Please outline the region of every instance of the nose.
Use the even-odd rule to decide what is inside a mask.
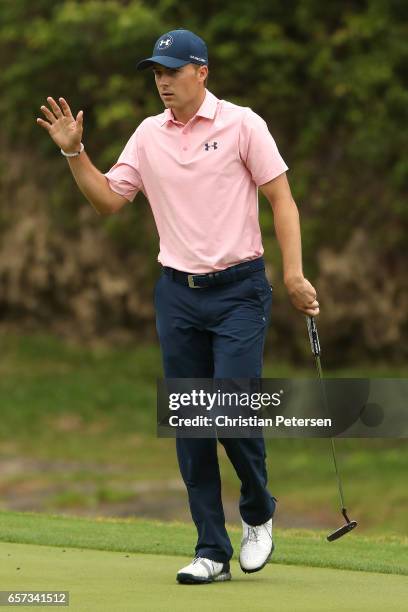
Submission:
[[[168,75],[164,74],[157,74],[156,77],[158,84],[163,85],[167,85],[168,83]]]

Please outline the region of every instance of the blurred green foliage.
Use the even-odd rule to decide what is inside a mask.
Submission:
[[[78,2],[70,0],[16,0],[1,5],[0,44],[2,63],[0,112],[5,120],[2,127],[11,142],[35,148],[51,158],[56,154],[54,144],[40,134],[34,118],[47,95],[65,96],[76,111],[82,108],[85,115],[86,143],[98,167],[108,168],[115,160],[133,130],[145,116],[162,110],[150,73],[140,75],[135,72],[136,61],[150,53],[154,40],[164,31],[178,27],[192,28],[208,42],[210,61],[209,87],[218,96],[252,108],[266,119],[291,170],[289,174],[295,196],[304,211],[313,214],[316,221],[308,230],[305,245],[310,252],[323,241],[342,243],[353,224],[363,226],[376,234],[382,249],[401,246],[405,237],[400,221],[408,219],[405,195],[408,185],[408,157],[401,154],[406,145],[408,125],[408,4],[398,0],[377,0],[322,3],[317,0],[280,2],[275,0],[209,2],[89,0]],[[332,225],[332,232],[322,232],[322,223]]]
[[[408,137],[408,3],[401,0],[347,0],[322,3],[318,0],[258,0],[252,3],[242,0],[194,0],[186,3],[174,0],[36,0],[16,0],[0,4],[0,110],[2,118],[2,145],[33,154],[32,167],[27,169],[25,179],[34,181],[47,191],[48,202],[61,224],[69,226],[73,200],[83,201],[53,143],[34,121],[48,95],[66,97],[75,113],[83,108],[85,129],[84,140],[91,159],[102,172],[108,170],[115,161],[132,132],[145,117],[163,110],[150,72],[136,73],[136,62],[150,54],[157,36],[179,26],[194,30],[206,40],[209,50],[209,88],[218,97],[251,107],[265,118],[290,169],[288,175],[294,196],[301,212],[305,268],[312,279],[318,275],[318,252],[326,246],[341,250],[355,228],[363,228],[386,276],[395,274],[405,256],[407,222],[408,156],[404,154]],[[119,248],[136,250],[154,275],[157,238],[148,206],[139,206],[143,196],[139,193],[136,206],[128,207],[113,219],[102,221]],[[260,210],[266,254],[279,264],[270,208],[263,203]],[[9,172],[2,164],[0,175]]]

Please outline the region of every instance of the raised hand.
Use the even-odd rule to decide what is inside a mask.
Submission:
[[[51,96],[47,98],[50,108],[42,104],[41,109],[47,120],[37,118],[37,124],[41,126],[48,131],[49,135],[60,148],[67,153],[73,153],[79,151],[83,130],[83,110],[79,111],[75,119],[73,116],[70,107],[64,98],[59,98],[61,108]]]

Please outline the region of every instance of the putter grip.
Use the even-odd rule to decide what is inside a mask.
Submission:
[[[306,317],[311,349],[315,356],[319,356],[321,352],[317,329],[315,322],[313,317],[309,316]]]

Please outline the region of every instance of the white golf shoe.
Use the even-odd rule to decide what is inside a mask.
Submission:
[[[224,581],[231,580],[230,567],[229,562],[223,563],[218,562],[205,558],[196,556],[190,564],[181,569],[177,574],[177,581],[182,584],[191,584],[208,583],[218,581]]]
[[[272,537],[272,518],[262,525],[254,526],[249,525],[242,519],[243,531],[243,537],[241,543],[241,547],[239,560],[241,568],[245,573],[250,573],[259,571],[264,567],[272,555],[274,548]]]

